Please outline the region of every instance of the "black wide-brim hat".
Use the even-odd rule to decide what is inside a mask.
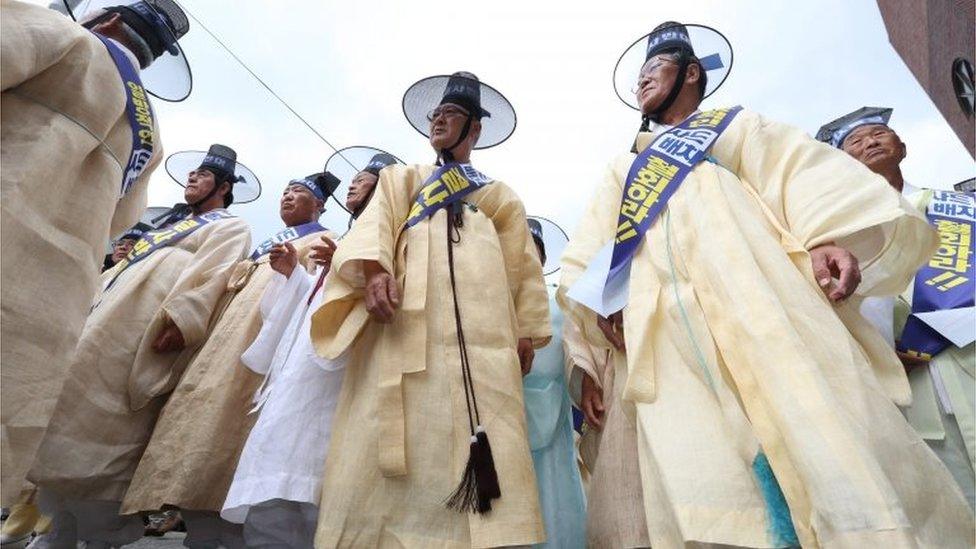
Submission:
[[[731,70],[733,62],[733,52],[731,44],[723,34],[712,28],[704,25],[675,23],[657,29],[638,38],[627,48],[618,60],[614,70],[614,88],[618,98],[633,109],[640,110],[636,96],[632,91],[637,83],[641,69],[649,58],[662,52],[683,49],[698,58],[707,76],[707,84],[703,99],[713,94],[726,80]]]
[[[430,122],[427,117],[429,112],[444,102],[451,102],[471,110],[470,102],[475,102],[476,108],[481,111],[471,113],[481,120],[481,133],[473,149],[486,149],[497,145],[508,139],[514,131],[517,124],[517,118],[514,108],[507,98],[493,87],[474,78],[456,74],[431,76],[421,79],[409,87],[403,96],[402,105],[403,111],[410,124],[425,137],[430,138]],[[461,100],[450,100],[455,96]]]
[[[540,238],[546,256],[546,260],[543,266],[543,274],[548,275],[557,272],[560,268],[560,260],[569,240],[568,236],[558,224],[546,218],[538,216],[527,216],[530,232],[534,240],[538,243]]]
[[[345,203],[352,180],[362,171],[378,172],[382,167],[396,163],[404,163],[399,158],[386,151],[370,146],[351,146],[337,150],[327,159],[323,171],[331,174],[337,178],[339,182],[328,196],[339,208],[326,208],[324,225],[335,230],[339,227],[347,227],[351,213],[346,207]]]
[[[207,167],[211,164],[216,164],[220,171],[235,174],[238,180],[232,183],[233,204],[242,204],[255,201],[261,195],[261,184],[254,172],[236,160],[236,153],[228,147],[220,145],[212,145],[208,151],[200,151],[192,150],[173,153],[166,159],[165,166],[167,173],[181,186],[185,187],[188,174],[202,166]],[[228,170],[233,166],[233,171]]]
[[[177,41],[189,31],[189,22],[183,10],[172,0],[84,0],[72,9],[69,0],[62,0],[66,11],[75,21],[83,21],[91,15],[106,9],[118,7],[136,7],[139,13],[157,15],[160,24],[147,23],[154,31],[163,35],[160,39],[167,49],[161,53],[149,67],[140,71],[140,77],[148,93],[162,100],[173,102],[178,102],[187,98],[192,90],[192,73],[184,52]]]

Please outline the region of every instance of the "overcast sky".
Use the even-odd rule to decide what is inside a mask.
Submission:
[[[903,166],[907,180],[917,186],[944,188],[973,175],[974,162],[890,44],[876,3],[870,0],[769,1],[567,2],[528,0],[494,0],[490,2],[235,0],[179,0],[337,147],[366,144],[383,148],[411,163],[430,163],[434,156],[425,138],[411,128],[401,113],[401,97],[408,85],[425,76],[468,69],[509,97],[519,115],[514,137],[500,146],[473,154],[474,166],[515,188],[531,213],[553,218],[571,233],[608,160],[629,148],[640,117],[616,98],[612,85],[612,69],[623,49],[665,19],[712,26],[724,32],[734,47],[734,66],[728,80],[703,107],[741,105],[814,134],[823,123],[864,105],[894,107],[891,124],[907,143],[909,155]],[[206,148],[213,141],[230,145],[262,181],[264,191],[258,202],[231,208],[250,222],[257,240],[279,229],[278,199],[287,180],[319,171],[332,151],[278,103],[191,19],[191,31],[181,42],[195,74],[193,95],[181,104],[155,101],[165,152]],[[182,199],[182,190],[159,168],[151,180],[150,205],[169,205]]]

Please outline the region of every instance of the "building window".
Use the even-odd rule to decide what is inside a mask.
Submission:
[[[955,59],[952,66],[952,75],[953,85],[960,107],[968,118],[972,118],[976,109],[976,96],[974,96],[974,69],[972,64],[969,60],[960,57]]]

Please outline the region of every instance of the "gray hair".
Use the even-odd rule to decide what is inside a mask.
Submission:
[[[139,62],[140,68],[144,69],[148,67],[155,59],[151,49],[145,39],[141,36],[127,24],[123,23],[123,31],[129,43],[127,45],[132,47],[132,52],[136,57]]]

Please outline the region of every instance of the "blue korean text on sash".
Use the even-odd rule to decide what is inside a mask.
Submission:
[[[680,124],[657,137],[644,151],[639,154],[630,167],[622,196],[612,256],[607,281],[615,278],[628,269],[631,260],[643,236],[664,208],[668,200],[695,166],[705,158],[711,146],[742,108],[736,107],[720,109],[695,114]]]
[[[225,219],[236,217],[226,210],[218,209],[182,220],[172,225],[145,233],[134,245],[129,254],[114,267],[115,271],[112,279],[106,286],[106,290],[111,287],[123,271],[135,264],[150,256],[153,252],[176,243],[205,225]]]
[[[475,169],[469,164],[462,164],[452,162],[441,167],[432,174],[425,182],[415,199],[408,216],[406,224],[408,228],[433,215],[438,209],[451,205],[471,193],[491,183],[491,179]]]
[[[107,48],[120,74],[126,96],[126,113],[132,133],[132,150],[123,172],[120,192],[120,196],[128,192],[132,185],[145,170],[152,156],[155,140],[154,115],[138,71],[118,46],[99,34],[93,33]]]
[[[970,307],[974,306],[974,295],[976,288],[973,258],[974,254],[973,232],[976,227],[976,197],[971,193],[947,191],[934,191],[925,213],[929,222],[938,232],[940,243],[937,251],[916,275],[913,292],[912,312],[907,321],[898,345],[900,351],[927,359],[931,358],[953,343],[915,315],[922,313]]]
[[[323,231],[326,229],[316,221],[315,221],[292,227],[287,227],[266,240],[256,247],[254,251],[250,256],[250,260],[254,261],[270,252],[271,249],[276,245],[296,240],[310,234]]]

